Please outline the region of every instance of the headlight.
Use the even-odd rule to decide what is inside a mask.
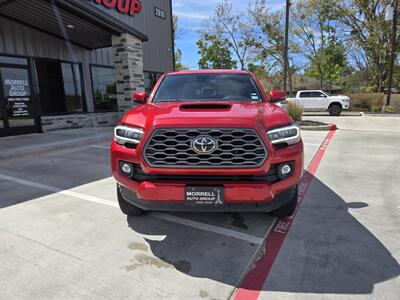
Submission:
[[[294,125],[290,125],[290,126],[283,127],[271,130],[267,132],[267,134],[272,144],[282,144],[287,143],[285,144],[291,145],[295,144],[299,142],[301,138],[300,133],[300,129],[298,126]]]
[[[127,143],[139,144],[140,143],[140,139],[144,136],[144,132],[141,128],[131,127],[120,125],[121,126],[117,126],[114,130],[114,140],[119,144],[123,145]]]

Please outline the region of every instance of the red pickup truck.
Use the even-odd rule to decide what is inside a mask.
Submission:
[[[162,76],[149,96],[145,92],[134,93],[134,100],[143,104],[127,112],[115,129],[111,150],[112,171],[117,183],[118,200],[122,212],[131,216],[138,215],[149,210],[219,212],[250,212],[257,211],[268,212],[277,216],[291,216],[296,209],[298,184],[303,172],[303,145],[298,128],[287,113],[272,102],[284,99],[285,95],[283,91],[272,91],[267,95],[253,73],[246,71],[220,70],[203,70],[201,71],[185,71],[169,73]]]

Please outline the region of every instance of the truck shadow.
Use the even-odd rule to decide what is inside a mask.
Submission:
[[[315,177],[275,263],[264,289],[270,291],[278,291],[298,293],[341,294],[368,294],[372,292],[375,284],[397,277],[400,273],[400,266],[383,244],[348,211],[356,209],[367,209],[368,204],[361,202],[347,203],[322,182]],[[246,242],[237,240],[176,224],[172,226],[160,220],[145,216],[138,218],[128,218],[128,224],[136,232],[146,235],[165,236],[161,241],[146,239],[154,256],[175,267],[178,271],[197,278],[206,278],[234,286],[236,285],[257,247]],[[244,219],[251,218],[251,215],[245,215]],[[221,215],[213,215],[216,219]],[[179,217],[185,217],[184,213]]]

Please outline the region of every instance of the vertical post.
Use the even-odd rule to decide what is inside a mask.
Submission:
[[[288,69],[289,67],[288,51],[289,49],[289,26],[290,6],[290,0],[286,0],[286,14],[285,33],[285,38],[284,57],[284,72],[283,77],[284,83],[283,88],[286,93],[287,90]]]
[[[143,58],[142,42],[137,38],[126,33],[124,33],[119,36],[112,36],[113,54],[114,57],[115,71],[117,82],[117,96],[118,108],[120,116],[121,117],[128,111],[136,105],[132,100],[132,93],[136,91],[144,91],[144,85]]]
[[[397,30],[398,8],[398,0],[394,0],[393,9],[394,10],[393,15],[393,25],[392,36],[391,47],[392,47],[390,60],[389,71],[388,93],[387,96],[386,106],[390,106],[392,92],[393,78],[395,60],[397,52],[397,42],[396,44],[397,36]]]

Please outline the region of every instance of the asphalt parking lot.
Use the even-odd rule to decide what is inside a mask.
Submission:
[[[0,263],[0,299],[224,299],[235,298],[235,292],[262,251],[264,238],[268,236],[276,220],[267,214],[197,214],[151,213],[145,216],[133,218],[122,215],[117,206],[115,183],[110,176],[108,140],[104,139],[77,147],[44,152],[28,156],[0,160]],[[400,299],[400,183],[400,118],[378,117],[344,117],[334,119],[340,128],[331,139],[295,219],[265,283],[256,295],[260,299]],[[306,168],[310,163],[327,136],[327,132],[303,132]]]

